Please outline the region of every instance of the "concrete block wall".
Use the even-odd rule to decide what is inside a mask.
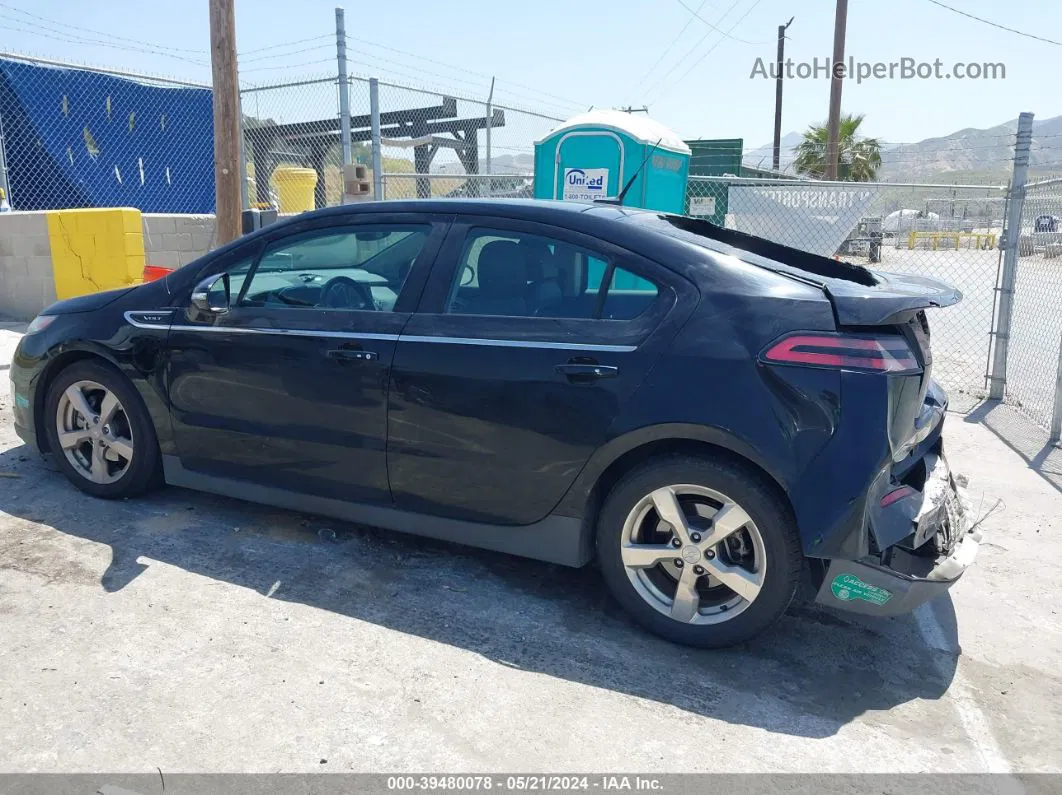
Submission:
[[[214,246],[216,234],[216,221],[214,215],[157,214],[142,214],[144,245],[148,265],[175,268],[185,265],[210,251]]]
[[[44,307],[56,301],[56,293],[46,212],[0,212],[0,314],[21,320],[31,319]]]

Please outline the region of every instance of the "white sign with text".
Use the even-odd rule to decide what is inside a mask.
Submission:
[[[716,212],[716,202],[715,197],[690,197],[689,215],[694,216],[713,216]]]
[[[606,197],[609,177],[609,169],[605,168],[586,169],[574,168],[564,168],[562,200],[590,201]]]

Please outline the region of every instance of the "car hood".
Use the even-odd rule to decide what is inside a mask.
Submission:
[[[56,302],[45,308],[41,313],[47,315],[61,315],[88,312],[104,307],[132,291],[135,286],[84,295]]]

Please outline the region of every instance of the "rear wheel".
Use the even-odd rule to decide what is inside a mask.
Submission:
[[[57,465],[78,489],[95,496],[106,498],[130,497],[142,493],[159,482],[160,468],[157,438],[149,415],[133,385],[110,365],[83,360],[63,370],[49,385],[43,417],[50,449]]]
[[[783,613],[795,593],[803,558],[788,507],[754,470],[739,465],[683,456],[654,460],[628,474],[610,491],[600,516],[597,543],[603,573],[610,590],[636,621],[655,633],[675,642],[701,647],[719,647],[739,643],[763,631]]]

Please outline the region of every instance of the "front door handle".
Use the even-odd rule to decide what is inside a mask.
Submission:
[[[333,349],[326,352],[328,357],[334,359],[344,361],[375,361],[378,357],[377,352],[351,349]]]
[[[617,377],[619,371],[618,367],[597,364],[569,362],[555,366],[555,371],[559,374],[566,376],[570,382],[590,382],[600,379]]]

